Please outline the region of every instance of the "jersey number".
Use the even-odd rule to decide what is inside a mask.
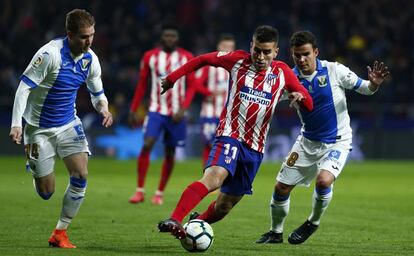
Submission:
[[[290,167],[294,166],[294,165],[296,162],[299,156],[297,152],[292,152],[286,162],[286,165]]]
[[[32,158],[37,159],[38,159],[39,155],[38,149],[38,145],[35,143],[31,144],[29,144],[25,145],[25,149],[26,157],[28,160]]]
[[[228,155],[231,149],[232,153],[231,158],[234,159],[235,159],[237,152],[237,147],[234,146],[230,148],[230,144],[224,144],[224,149],[225,147],[224,154],[227,155]]]

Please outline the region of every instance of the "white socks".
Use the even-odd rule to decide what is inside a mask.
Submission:
[[[271,230],[277,233],[283,233],[283,227],[285,219],[289,212],[290,206],[290,196],[280,196],[275,193],[274,192],[270,202],[271,224]],[[308,219],[311,223],[315,225],[319,225],[321,218],[323,214],[327,208],[332,198],[333,194],[332,186],[326,189],[318,189],[316,188],[313,194],[312,205],[312,213]]]
[[[59,220],[57,224],[56,229],[60,230],[63,229],[67,229],[68,226],[73,218],[76,216],[83,201],[86,189],[87,183],[86,179],[82,179],[74,177],[70,177],[70,182],[65,193],[63,200],[63,204],[61,214]]]
[[[289,195],[285,196],[279,196],[276,194],[274,192],[270,202],[271,224],[271,230],[277,233],[283,233],[283,227],[285,219],[289,212],[290,204],[290,199]]]
[[[315,188],[315,190],[313,194],[312,206],[313,206],[311,215],[308,219],[311,223],[315,225],[319,225],[320,224],[320,220],[323,214],[327,208],[332,198],[333,194],[332,186],[326,189],[319,189]]]

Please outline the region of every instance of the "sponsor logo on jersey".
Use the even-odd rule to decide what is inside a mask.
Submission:
[[[326,75],[321,75],[323,76],[318,76],[317,78],[319,87],[324,87],[328,84],[327,83]]]
[[[250,102],[266,106],[269,106],[271,102],[272,96],[272,94],[268,92],[262,91],[247,87],[248,86],[243,86],[241,89],[239,96],[240,99],[250,101]]]
[[[313,93],[313,89],[312,85],[309,85],[308,89],[309,93]]]
[[[86,136],[85,135],[81,135],[76,137],[72,140],[75,142],[78,142],[86,139]]]
[[[229,52],[221,51],[220,50],[217,54],[217,57],[219,57],[227,55]]]
[[[33,65],[32,63],[33,67],[37,67],[41,64],[43,60],[43,56],[41,55],[39,55],[33,63]]]
[[[82,126],[83,125],[79,124],[75,126],[74,125],[75,132],[76,130],[77,135],[84,135],[84,131]]]
[[[341,152],[337,150],[332,150],[331,152],[330,150],[328,157],[331,158],[335,159],[339,159],[339,158],[341,154]]]

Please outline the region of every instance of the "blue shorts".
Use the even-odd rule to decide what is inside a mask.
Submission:
[[[148,112],[148,113],[144,122],[144,137],[152,137],[158,139],[161,133],[164,132],[163,141],[164,145],[172,147],[181,146],[185,146],[186,130],[186,124],[184,119],[178,123],[173,122],[172,117],[168,116],[162,115],[156,112]]]
[[[215,140],[216,130],[219,123],[219,118],[211,118],[201,117],[200,120],[200,124],[203,137],[205,145],[206,144],[213,144],[214,140]]]
[[[222,137],[216,137],[206,165],[206,169],[210,166],[219,166],[225,168],[230,174],[226,179],[221,187],[221,192],[231,195],[237,196],[247,194],[252,194],[252,184],[263,158],[263,154],[252,149],[242,142],[230,137],[220,136]]]

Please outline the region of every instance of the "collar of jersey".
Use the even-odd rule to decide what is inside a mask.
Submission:
[[[321,72],[323,69],[323,67],[320,60],[318,59],[316,59],[316,63],[317,65],[316,69],[317,73]],[[296,76],[301,78],[305,77],[299,70],[296,65],[293,69],[293,70],[296,75]]]
[[[71,58],[75,63],[81,59],[85,56],[83,53],[80,55],[76,57],[74,57],[70,50],[69,43],[68,44],[68,39],[66,36],[63,40],[63,52],[69,55]]]

